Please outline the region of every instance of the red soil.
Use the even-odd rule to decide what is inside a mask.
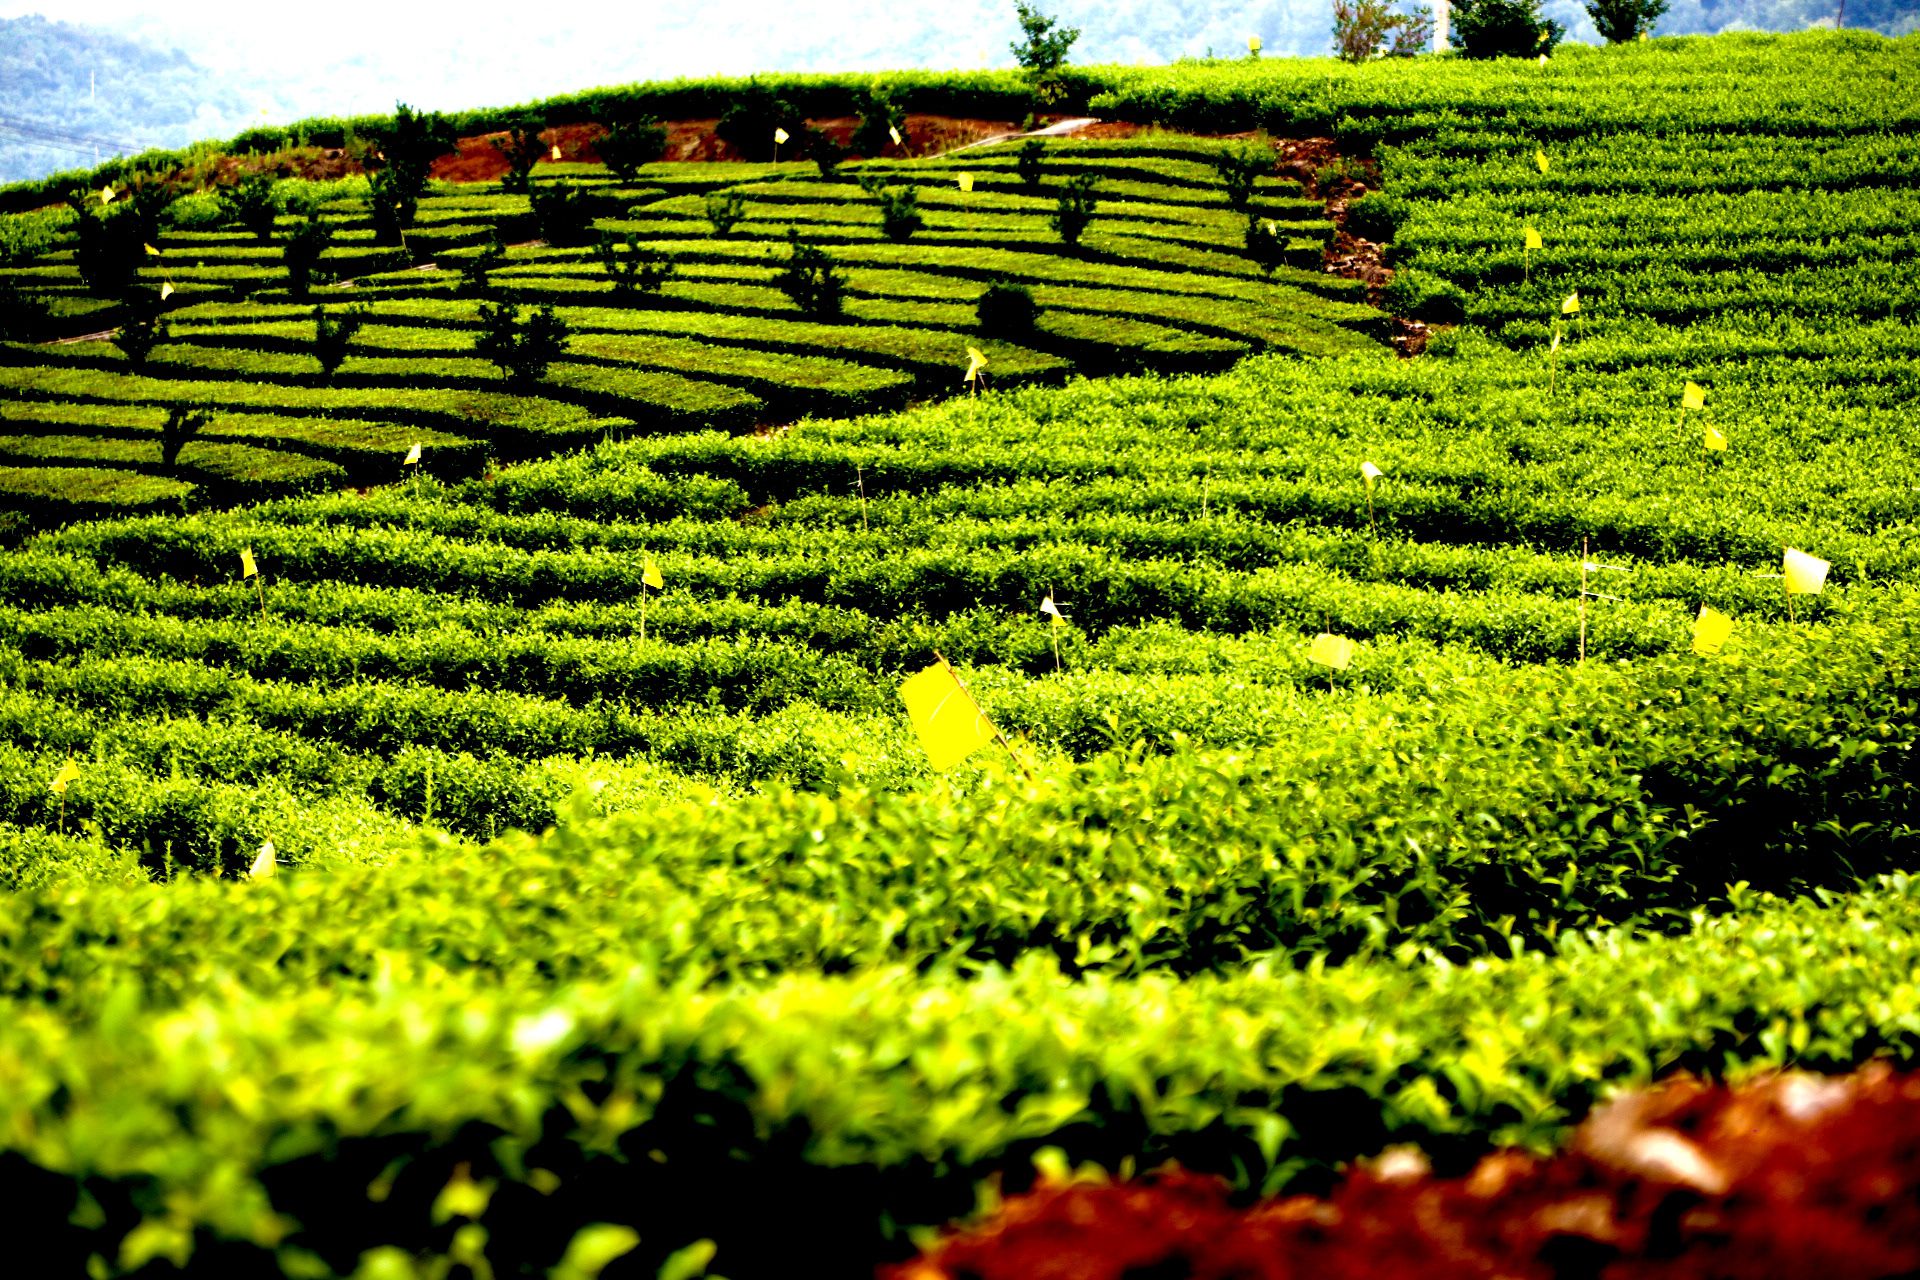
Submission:
[[[1571,1280],[1754,1280],[1801,1277],[1854,1280],[1920,1274],[1920,1074],[1900,1076],[1878,1063],[1848,1076],[1776,1075],[1734,1090],[1684,1077],[1604,1106],[1579,1128],[1565,1152],[1545,1159],[1517,1152],[1494,1153],[1465,1178],[1436,1179],[1417,1151],[1397,1149],[1354,1169],[1329,1198],[1294,1197],[1237,1208],[1216,1180],[1172,1169],[1143,1182],[1047,1184],[1005,1203],[989,1221],[954,1234],[916,1260],[884,1271],[885,1280],[1122,1280],[1126,1277],[1177,1276],[1194,1280]]]

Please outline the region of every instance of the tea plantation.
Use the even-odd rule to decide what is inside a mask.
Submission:
[[[1398,358],[1352,293],[1302,267],[1249,268],[1219,191],[1171,133],[1051,148],[1150,204],[1096,254],[1061,253],[995,154],[888,166],[924,186],[929,227],[900,246],[876,239],[855,186],[802,170],[647,175],[618,220],[680,261],[664,301],[621,299],[581,252],[517,247],[498,276],[516,300],[553,302],[576,336],[538,392],[501,394],[471,354],[474,301],[431,272],[352,268],[373,319],[330,384],[301,349],[312,328],[231,231],[204,232],[206,285],[264,271],[246,297],[190,299],[143,374],[89,345],[7,347],[9,485],[98,507],[260,479],[239,453],[178,479],[140,453],[172,403],[207,404],[216,420],[188,450],[260,448],[333,466],[254,506],[77,521],[0,554],[0,981],[0,1187],[62,1271],[153,1276],[862,1276],[1043,1159],[1135,1171],[1171,1158],[1255,1189],[1320,1187],[1340,1162],[1412,1141],[1455,1170],[1496,1144],[1550,1145],[1598,1099],[1679,1068],[1736,1076],[1783,1062],[1827,1071],[1920,1049],[1920,523],[1914,180],[1920,163],[1920,41],[1846,34],[1661,40],[1533,62],[1241,62],[1079,72],[1089,114],[1195,133],[1327,137],[1378,160],[1385,185],[1347,215],[1390,241],[1392,308],[1442,324],[1422,357]],[[1012,745],[933,775],[896,690],[941,654]],[[801,222],[850,267],[846,316],[802,321],[769,289],[763,249]],[[1031,341],[986,346],[991,388],[955,396],[979,287],[1003,274],[1031,281],[1042,319]],[[741,184],[750,234],[701,233],[692,183]],[[439,194],[457,241],[520,197]],[[386,470],[418,439],[428,474],[358,493],[338,486]],[[1786,593],[1788,548],[1830,565],[1820,592]],[[1733,619],[1718,652],[1693,651],[1702,605]],[[1345,668],[1309,659],[1319,633],[1356,642]],[[483,451],[562,454],[474,476]],[[57,248],[9,274],[67,279]]]

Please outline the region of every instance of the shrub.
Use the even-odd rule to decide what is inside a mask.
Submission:
[[[307,220],[290,234],[283,247],[283,259],[289,276],[289,289],[293,297],[303,299],[308,295],[320,259],[332,241],[333,232],[315,212],[308,215]]]
[[[486,244],[465,261],[461,269],[460,291],[470,296],[484,294],[488,287],[490,274],[498,269],[505,263],[506,247],[496,226],[489,229],[489,237]]]
[[[1026,140],[1020,147],[1016,156],[1015,167],[1023,186],[1037,191],[1041,184],[1046,146],[1043,140],[1035,138]]]
[[[745,218],[746,204],[744,194],[735,190],[710,192],[705,199],[706,216],[713,227],[716,236],[723,237],[729,235],[736,225]]]
[[[825,131],[809,128],[799,135],[800,148],[813,157],[823,178],[830,178],[839,164],[849,156],[850,152]]]
[[[167,337],[168,329],[158,292],[150,289],[137,288],[130,291],[124,302],[129,313],[111,340],[122,351],[129,363],[136,368],[143,366],[154,348]]]
[[[892,141],[892,131],[899,130],[904,138],[905,110],[885,88],[876,84],[863,95],[859,110],[859,123],[851,139],[851,150],[863,156],[878,156]]]
[[[615,124],[595,144],[596,151],[605,165],[624,182],[634,182],[640,168],[661,159],[666,153],[668,138],[667,129],[651,116]]]
[[[1068,180],[1049,221],[1065,243],[1071,246],[1077,246],[1097,207],[1095,195],[1096,179],[1093,174],[1079,174]]]
[[[393,221],[395,234],[411,225],[420,196],[424,193],[433,160],[457,147],[457,137],[451,123],[438,113],[418,114],[405,103],[397,103],[393,120],[370,131],[375,149],[368,157],[368,167],[377,175],[387,175],[377,186],[380,192],[375,207],[377,219],[382,209]]]
[[[1334,0],[1334,40],[1337,57],[1352,63],[1363,63],[1382,56],[1408,57],[1424,52],[1434,33],[1431,12],[1426,6],[1417,6],[1408,14],[1395,14],[1388,0]]]
[[[790,256],[785,267],[775,278],[774,284],[790,298],[801,311],[815,317],[833,317],[840,313],[843,301],[844,281],[831,259],[822,249],[801,242],[796,231],[789,229]]]
[[[905,242],[925,224],[917,204],[918,188],[911,185],[881,187],[875,194],[881,205],[881,229],[886,238],[897,243]]]
[[[391,170],[378,170],[369,176],[368,206],[377,244],[404,245],[405,229],[412,225],[417,213],[418,193],[410,191]]]
[[[501,178],[501,186],[504,191],[523,194],[531,190],[533,168],[547,149],[540,137],[541,123],[523,116],[509,124],[505,137],[492,139],[492,145],[508,162],[508,172]]]
[[[330,379],[344,361],[348,345],[370,317],[370,310],[364,306],[349,307],[336,318],[330,318],[323,307],[317,306],[313,312],[315,326],[314,355],[325,377]]]
[[[1249,204],[1258,178],[1273,171],[1274,153],[1268,145],[1250,142],[1224,149],[1215,156],[1215,163],[1220,171],[1230,204],[1236,209],[1245,209]]]
[[[170,408],[167,420],[162,426],[160,438],[161,457],[162,465],[171,468],[176,466],[179,455],[187,442],[210,422],[209,414],[181,405]]]
[[[620,239],[611,233],[603,233],[598,243],[598,255],[618,293],[656,295],[675,270],[675,264],[666,254],[644,245],[636,234],[629,233]]]
[[[563,356],[569,328],[548,306],[541,306],[523,323],[518,309],[503,303],[481,305],[479,316],[482,332],[475,345],[478,354],[496,364],[510,381],[522,384],[535,382],[544,376],[550,364]]]
[[[1585,0],[1584,6],[1600,35],[1610,43],[1617,44],[1635,40],[1642,34],[1651,34],[1655,23],[1669,9],[1669,0]]]
[[[1245,236],[1245,245],[1247,256],[1269,274],[1283,263],[1285,244],[1274,221],[1249,214]]]
[[[716,135],[731,145],[749,161],[766,161],[772,158],[776,145],[774,139],[776,130],[784,128],[791,137],[787,147],[788,158],[796,158],[804,148],[807,129],[803,115],[793,104],[756,80],[750,80],[747,86],[737,91],[716,127]]]
[[[1017,337],[1032,332],[1039,310],[1030,289],[1027,285],[993,282],[979,297],[976,307],[978,326],[983,333],[1012,337]]]
[[[67,197],[76,212],[74,258],[76,268],[87,289],[97,297],[120,297],[135,285],[144,257],[144,243],[132,220],[120,213],[99,213],[97,199],[92,194],[75,192]]]
[[[592,212],[587,199],[579,187],[570,183],[554,183],[534,190],[531,197],[532,213],[541,237],[552,246],[575,246],[589,243],[592,231]]]
[[[1404,205],[1385,193],[1374,192],[1347,205],[1345,228],[1351,235],[1374,242],[1384,242],[1393,239],[1405,216]]]
[[[1406,269],[1396,273],[1383,292],[1383,301],[1387,309],[1397,314],[1437,324],[1460,324],[1466,321],[1466,293],[1451,282],[1418,270]]]
[[[275,196],[273,179],[262,176],[255,176],[238,183],[223,193],[221,199],[228,218],[237,223],[262,243],[270,243],[280,208],[279,200]]]
[[[1018,64],[1027,76],[1037,103],[1044,105],[1058,100],[1061,95],[1060,69],[1070,49],[1081,33],[1079,28],[1059,26],[1057,20],[1020,0],[1015,0],[1016,16],[1022,28],[1024,39],[1009,46]]]
[[[1550,52],[1564,35],[1564,27],[1540,14],[1540,0],[1455,0],[1452,10],[1451,43],[1470,58],[1531,57]]]

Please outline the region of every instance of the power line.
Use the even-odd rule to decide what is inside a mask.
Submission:
[[[90,151],[95,148],[116,152],[137,152],[148,148],[141,144],[70,132],[35,123],[0,117],[0,132],[40,145],[71,151]]]

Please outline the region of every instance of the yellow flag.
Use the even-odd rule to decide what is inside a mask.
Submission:
[[[907,707],[910,719],[935,770],[943,773],[995,739],[996,733],[948,665],[943,660],[904,681],[899,692]]]
[[[1706,426],[1704,434],[1704,447],[1710,451],[1724,452],[1728,451],[1728,438],[1723,432],[1711,426]]]
[[[969,172],[960,174],[957,179],[958,189],[964,193],[971,193],[974,185],[973,175]]]
[[[967,349],[969,364],[963,380],[964,384],[977,382],[988,363],[987,357],[976,347],[968,345]]]
[[[1550,162],[1546,154],[1542,148],[1536,148],[1535,163],[1540,173],[1544,175],[1549,172]]]
[[[414,442],[403,460],[403,465],[409,465],[420,464],[422,457],[422,447],[420,443]]]
[[[1562,333],[1556,328],[1553,333],[1550,345],[1550,353],[1557,352],[1562,343]]]
[[[172,296],[176,291],[171,282],[163,282],[160,293],[160,297],[163,302]]]
[[[643,572],[643,584],[656,590],[664,590],[664,580],[660,570],[653,557],[649,554],[645,558]]]
[[[1581,304],[1577,290],[1562,302],[1560,310],[1562,315],[1574,315],[1579,313]]]
[[[50,789],[55,795],[64,796],[70,783],[78,779],[81,775],[77,765],[70,757],[62,765],[50,782]]]
[[[1704,409],[1706,393],[1704,389],[1697,384],[1689,380],[1685,384],[1683,392],[1682,405],[1683,409],[1694,410]]]
[[[1360,468],[1366,487],[1371,490],[1376,479],[1383,475],[1382,469],[1370,461],[1363,461]]]
[[[1734,625],[1731,617],[1703,604],[1695,621],[1692,633],[1692,652],[1697,655],[1706,656],[1718,653],[1729,637]]]
[[[1065,620],[1062,612],[1052,597],[1048,595],[1043,600],[1040,606],[1040,612],[1051,616],[1053,625],[1057,627],[1063,624]]]
[[[1548,55],[1543,53],[1538,58],[1538,65],[1544,69],[1548,64]]]
[[[1248,43],[1250,54],[1257,56],[1262,52],[1262,42],[1260,37],[1256,36],[1251,36]]]
[[[904,145],[904,141],[900,130],[894,126],[889,126],[889,131],[891,139],[896,146]]]
[[[562,160],[562,153],[560,145],[556,143],[551,146],[550,157],[551,161],[558,162]]]
[[[102,188],[98,194],[100,202],[103,206],[109,203],[114,199],[115,193],[111,184]]]
[[[1315,637],[1308,651],[1308,661],[1337,670],[1346,670],[1349,666],[1357,645],[1349,638],[1328,633],[1321,633]]]
[[[1524,247],[1528,250],[1542,250],[1544,246],[1543,238],[1537,229],[1529,225],[1524,228]]]
[[[1831,563],[1794,548],[1786,548],[1784,554],[1783,576],[1788,594],[1821,594]]]
[[[150,256],[161,256],[161,251],[150,243],[142,245],[145,253]]]
[[[241,557],[243,572],[243,579],[257,576],[258,571],[253,552],[251,548],[244,548],[241,553]]]
[[[774,139],[777,145],[784,145],[789,141],[791,136],[784,127],[777,127],[774,133]]]
[[[270,841],[266,841],[260,847],[248,871],[248,879],[253,880],[272,879],[276,875],[277,853],[274,844]]]

